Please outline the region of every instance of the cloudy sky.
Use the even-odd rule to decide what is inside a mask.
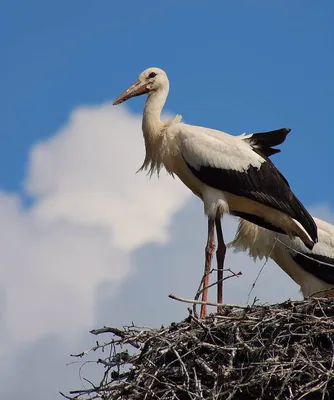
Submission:
[[[145,156],[140,122],[144,99],[136,98],[124,106],[112,107],[111,101],[132,82],[143,69],[154,65],[167,70],[171,83],[171,91],[166,107],[167,114],[181,113],[187,122],[219,129],[235,134],[287,127],[293,128],[274,161],[288,179],[294,191],[313,214],[334,223],[334,209],[331,160],[334,143],[333,127],[334,59],[334,5],[333,1],[284,0],[276,4],[265,1],[211,2],[210,8],[201,1],[121,2],[79,0],[50,2],[39,0],[3,0],[0,5],[1,88],[0,97],[0,272],[0,399],[53,400],[60,398],[58,392],[80,387],[77,364],[66,366],[70,353],[80,352],[95,342],[87,331],[102,325],[120,325],[134,322],[156,326],[186,317],[188,306],[169,300],[169,292],[192,298],[202,274],[206,224],[202,204],[177,181],[162,174],[160,180],[135,173]],[[265,303],[300,298],[298,288],[272,262],[267,263],[252,294]],[[250,288],[262,265],[255,264],[244,255],[229,252],[226,264],[236,272],[243,270],[243,277],[226,282],[226,302],[246,302]],[[232,240],[237,221],[226,217],[224,224],[226,239]]]

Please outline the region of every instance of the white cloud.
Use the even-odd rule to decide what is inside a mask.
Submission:
[[[69,122],[49,139],[33,147],[30,154],[29,168],[25,185],[27,192],[35,199],[31,209],[24,209],[18,196],[4,193],[0,195],[0,239],[1,305],[2,336],[9,338],[7,344],[33,341],[49,333],[73,335],[85,326],[91,326],[94,318],[94,301],[98,285],[107,280],[115,283],[115,289],[129,272],[131,266],[130,251],[147,242],[165,242],[168,238],[168,227],[170,216],[181,207],[188,195],[181,183],[167,176],[151,180],[143,174],[135,174],[143,159],[144,150],[140,119],[123,108],[106,104],[101,106],[79,108],[71,114]]]
[[[26,187],[30,194],[39,197],[34,212],[38,217],[48,221],[63,220],[72,222],[79,226],[93,226],[104,227],[111,233],[114,244],[126,250],[132,249],[151,240],[165,241],[167,238],[168,222],[170,215],[178,209],[189,194],[179,181],[162,174],[160,182],[155,178],[149,179],[144,173],[135,174],[145,158],[140,118],[132,116],[125,108],[116,108],[109,104],[97,107],[80,107],[72,113],[69,123],[51,139],[36,146],[31,153],[30,167]]]

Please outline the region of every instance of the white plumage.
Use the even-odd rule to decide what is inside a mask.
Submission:
[[[222,272],[226,248],[223,239],[221,228],[221,215],[226,212],[239,216],[267,227],[287,234],[291,237],[299,236],[310,249],[317,240],[316,227],[312,218],[294,195],[285,179],[266,156],[279,151],[270,147],[283,141],[289,130],[283,129],[267,135],[263,134],[233,136],[217,130],[185,124],[181,122],[181,115],[167,122],[161,121],[160,116],[169,91],[169,83],[166,73],[158,68],[149,68],[140,74],[138,80],[117,98],[113,104],[119,104],[135,96],[147,94],[142,125],[146,151],[146,155],[141,170],[146,170],[151,174],[159,171],[163,166],[172,175],[177,175],[186,186],[197,196],[203,200],[205,212],[208,216],[208,240],[206,248],[206,264],[203,285],[203,302],[207,297],[207,289],[211,261],[215,245],[214,238],[214,226],[216,225],[218,240],[217,260],[218,264],[218,303],[222,303]],[[205,316],[206,310],[203,305],[200,316]]]
[[[334,277],[334,226],[320,219],[313,217],[318,227],[318,241],[315,245],[312,250],[308,250],[299,238],[289,238],[288,236],[270,231],[242,219],[240,219],[236,237],[228,246],[234,248],[235,252],[243,251],[247,252],[254,260],[266,258],[271,258],[298,284],[304,297],[314,296],[321,297],[334,297]]]
[[[178,139],[177,145],[183,155],[192,166],[199,170],[201,166],[209,166],[222,169],[230,169],[241,172],[246,172],[250,165],[259,169],[266,160],[253,150],[250,145],[246,142],[242,136],[232,136],[223,132],[180,123],[170,127],[169,132]]]

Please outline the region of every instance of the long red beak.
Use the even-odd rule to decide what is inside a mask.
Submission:
[[[147,89],[145,81],[144,83],[138,80],[133,84],[119,96],[114,100],[113,105],[117,105],[122,103],[122,102],[126,101],[131,98],[137,96],[139,96],[148,92],[150,90],[148,89]]]

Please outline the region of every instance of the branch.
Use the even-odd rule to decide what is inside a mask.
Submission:
[[[168,297],[175,300],[186,303],[191,304],[195,304],[213,306],[220,306],[232,308],[243,309],[248,310],[252,307],[250,306],[245,306],[233,304],[228,304],[212,302],[205,302],[198,300],[184,299],[186,298],[179,297],[173,294],[170,294]]]
[[[125,340],[134,347],[138,349],[140,348],[140,345],[138,343],[131,341],[128,339],[128,335],[123,331],[117,328],[110,327],[106,327],[105,325],[105,327],[98,329],[94,329],[90,331],[91,334],[98,335],[104,333],[111,333],[123,339],[127,339]]]

